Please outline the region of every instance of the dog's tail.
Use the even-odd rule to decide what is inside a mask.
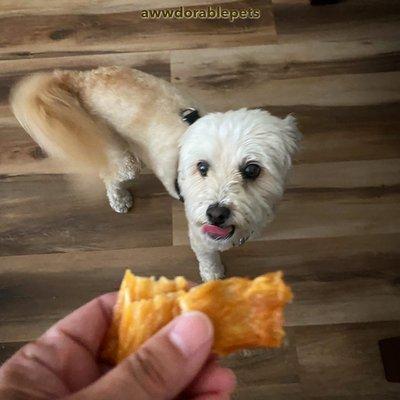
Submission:
[[[107,125],[98,120],[87,111],[82,104],[77,93],[68,77],[68,73],[63,74],[51,73],[40,73],[24,77],[11,91],[10,101],[13,112],[20,123],[29,134],[43,149],[48,155],[65,162],[77,172],[101,173],[110,169],[109,153],[113,147],[112,133]]]

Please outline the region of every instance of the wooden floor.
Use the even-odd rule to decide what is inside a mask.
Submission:
[[[195,258],[188,245],[182,205],[168,196],[159,182],[150,174],[142,175],[133,188],[136,198],[134,210],[127,215],[117,215],[109,208],[103,196],[80,196],[23,131],[12,116],[7,101],[10,85],[27,72],[57,68],[87,69],[99,65],[121,64],[135,67],[172,81],[217,111],[241,107],[263,107],[278,115],[295,114],[304,133],[303,149],[297,158],[288,188],[276,219],[260,240],[223,254],[229,275],[255,275],[282,268],[295,293],[295,300],[287,310],[287,343],[282,349],[223,361],[234,368],[239,378],[238,399],[268,399],[373,400],[400,399],[400,384],[386,382],[377,340],[400,335],[400,2],[391,0],[347,0],[334,5],[311,7],[308,0],[224,0],[224,8],[261,8],[263,18],[232,23],[225,21],[147,21],[140,19],[140,10],[150,7],[219,4],[212,0],[117,0],[93,2],[88,0],[33,1],[5,0],[0,1],[0,359],[4,360],[25,342],[34,338],[55,321],[97,294],[116,289],[124,269],[131,266],[138,274],[174,276],[179,273],[198,281]]]

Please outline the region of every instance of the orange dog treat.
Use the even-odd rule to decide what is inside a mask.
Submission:
[[[281,272],[265,274],[253,280],[245,278],[232,278],[204,283],[189,290],[187,281],[180,277],[172,281],[162,277],[158,282],[151,278],[140,278],[127,271],[123,280],[115,309],[113,322],[105,341],[103,357],[112,363],[117,363],[136,350],[149,338],[180,313],[197,310],[207,314],[213,323],[215,332],[214,353],[225,355],[240,349],[259,347],[279,347],[284,336],[282,311],[285,304],[291,300],[293,294],[283,281]]]
[[[153,277],[137,277],[129,270],[127,270],[122,281],[118,295],[117,301],[114,310],[113,320],[110,328],[106,336],[105,345],[102,355],[105,359],[111,362],[117,362],[119,353],[123,343],[120,337],[124,337],[124,328],[121,324],[122,315],[126,316],[124,322],[130,317],[129,305],[133,302],[145,299],[151,299],[155,296],[165,293],[180,291],[188,289],[188,283],[184,277],[177,277],[172,280],[162,277],[158,280]],[[133,326],[138,327],[138,321]]]
[[[292,298],[291,290],[283,283],[281,272],[262,275],[253,280],[242,278],[232,278],[224,280],[212,281],[193,287],[190,291],[179,297],[180,308],[183,312],[194,310],[202,311],[212,320],[214,327],[214,350],[217,354],[224,355],[240,349],[258,347],[280,347],[284,335],[283,326],[283,308]]]
[[[125,302],[119,329],[119,343],[116,361],[118,362],[122,360],[127,356],[138,348],[149,338],[175,317],[181,313],[177,301],[178,296],[180,292],[171,293],[157,295],[152,299],[147,299],[130,303]]]

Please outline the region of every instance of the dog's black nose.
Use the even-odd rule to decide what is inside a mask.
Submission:
[[[219,226],[223,224],[229,217],[231,213],[230,209],[224,206],[219,206],[218,204],[214,204],[209,206],[206,213],[209,220],[211,224]]]

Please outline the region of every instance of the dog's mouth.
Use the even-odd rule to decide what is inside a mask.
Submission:
[[[232,225],[225,228],[210,224],[206,224],[202,226],[202,232],[211,238],[215,240],[224,240],[229,239],[233,235],[235,230],[235,226]]]

